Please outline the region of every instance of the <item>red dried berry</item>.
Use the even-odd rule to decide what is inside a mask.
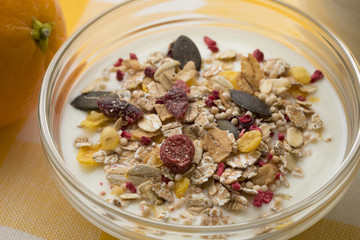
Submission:
[[[269,136],[272,137],[274,136],[274,132],[270,132]]]
[[[268,161],[271,161],[273,158],[273,154],[272,153],[268,153],[267,158]]]
[[[152,78],[154,76],[155,72],[155,70],[149,67],[146,67],[144,70],[145,75]]]
[[[181,80],[179,80],[175,82],[174,87],[183,89],[186,93],[190,93],[190,89],[187,84],[183,81]]]
[[[122,138],[126,138],[128,140],[132,139],[131,138],[131,133],[124,131],[122,131],[121,136]]]
[[[255,130],[257,130],[261,132],[262,134],[262,131],[259,127],[255,125],[251,125],[249,129],[250,131]]]
[[[183,82],[182,80],[178,80],[172,88],[166,93],[164,97],[166,108],[174,117],[178,118],[182,118],[188,107],[189,103],[189,101],[187,95],[187,90],[183,85],[181,82]]]
[[[274,192],[268,191],[267,191],[263,193],[262,201],[265,203],[269,203],[272,199],[274,194],[272,193]]]
[[[164,141],[161,145],[160,150],[160,158],[163,162],[165,166],[172,170],[173,172],[181,174],[185,173],[189,168],[191,164],[194,154],[195,148],[192,142],[186,135],[180,134],[171,136]]]
[[[247,114],[248,115],[245,115],[241,117],[238,118],[238,120],[242,123],[247,123],[252,121],[253,120],[251,116]]]
[[[122,65],[123,59],[121,58],[119,58],[116,63],[113,64],[114,67],[120,67]]]
[[[297,95],[297,100],[302,101],[306,101],[306,98],[300,95],[298,97]]]
[[[100,111],[106,116],[110,118],[117,119],[121,117],[125,120],[129,122],[130,124],[135,121],[137,121],[143,117],[143,113],[140,109],[133,105],[123,100],[111,98],[102,98],[97,101],[97,104]]]
[[[130,55],[130,59],[134,60],[138,60],[137,55],[133,53],[128,54]]]
[[[260,159],[259,159],[257,164],[261,167],[267,164],[264,160]]]
[[[282,139],[283,141],[285,137],[284,134],[280,133],[278,133],[278,140],[282,141]]]
[[[281,175],[282,177],[284,174],[280,172],[278,172],[277,174],[276,172],[275,179],[279,179]]]
[[[285,117],[286,122],[290,122],[290,119],[287,114],[284,114],[284,119]]]
[[[167,185],[171,180],[170,179],[162,175],[161,181],[166,183]]]
[[[208,99],[212,100],[216,100],[216,97],[213,95],[209,95]]]
[[[130,192],[135,193],[137,192],[137,190],[133,183],[129,181],[127,182],[126,183],[126,187]]]
[[[222,175],[225,169],[225,164],[221,162],[221,163],[218,164],[218,166],[217,175],[220,176]]]
[[[140,140],[142,144],[142,145],[146,146],[151,144],[152,140],[148,137],[144,136],[141,136]]]
[[[264,55],[262,51],[258,49],[256,49],[252,54],[257,60],[258,62],[262,62],[264,59]]]
[[[214,95],[215,99],[219,99],[220,97],[220,92],[217,90],[213,90],[212,95],[213,97]]]
[[[158,104],[165,104],[165,100],[162,98],[158,98],[160,99],[156,99],[155,103]]]
[[[261,207],[263,202],[263,193],[260,189],[260,191],[258,191],[258,193],[255,197],[252,203],[253,205],[257,207]]]
[[[322,79],[324,77],[323,73],[319,70],[317,70],[312,74],[311,79],[311,81],[309,82],[313,83],[317,81],[318,80]]]
[[[118,81],[122,81],[124,77],[124,74],[119,68],[116,72],[116,78]]]
[[[213,52],[217,52],[219,51],[219,47],[218,49],[217,45],[216,41],[215,41],[210,38],[206,36],[204,36],[204,40],[205,44],[209,47],[207,48]]]
[[[241,138],[244,133],[245,133],[246,129],[242,129],[239,134],[239,137],[237,138]]]
[[[212,99],[209,98],[205,100],[205,105],[210,106],[216,106],[216,105]]]
[[[235,182],[231,185],[234,190],[236,191],[240,191],[241,187],[240,183],[236,181],[237,182]]]

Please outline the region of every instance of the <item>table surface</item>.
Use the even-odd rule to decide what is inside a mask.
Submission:
[[[6,127],[0,129],[0,195],[0,239],[37,239],[116,239],[91,224],[72,208],[59,191],[50,175],[38,134],[36,112],[33,112],[30,116],[23,120]],[[328,0],[283,0],[301,9],[315,19],[321,22],[338,35],[348,46],[356,58],[360,61],[360,32],[357,27],[360,22],[360,0],[348,0],[344,1]],[[351,187],[339,204],[324,218],[304,232],[294,237],[293,239],[360,239],[360,209],[359,204],[360,190],[357,186],[360,182],[360,173],[358,173]],[[121,0],[59,0],[66,19],[69,34],[87,20]]]

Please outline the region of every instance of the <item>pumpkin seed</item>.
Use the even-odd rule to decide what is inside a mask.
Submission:
[[[245,92],[237,90],[230,90],[230,94],[233,101],[241,107],[252,112],[260,115],[261,116],[271,116],[270,107],[263,102],[261,100],[254,96]]]
[[[217,122],[218,126],[221,130],[225,130],[225,131],[227,130],[234,135],[235,139],[238,139],[240,133],[238,129],[237,129],[235,125],[230,122],[226,120],[218,120]]]
[[[200,71],[201,66],[202,62],[200,53],[197,47],[193,41],[189,38],[186,36],[182,35],[177,38],[172,47],[172,55],[173,59],[178,60],[181,64],[181,69],[185,66],[187,62],[192,61],[195,63],[196,69],[198,71]]]
[[[101,98],[119,98],[119,96],[115,93],[107,91],[93,91],[95,92],[90,92],[82,94],[75,98],[71,103],[71,105],[77,109],[87,111],[95,110],[99,110],[97,103],[97,100]]]

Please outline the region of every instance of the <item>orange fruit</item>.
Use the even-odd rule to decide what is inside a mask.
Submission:
[[[1,116],[0,121],[0,127],[11,123],[24,117],[28,114],[36,107],[38,98],[39,90],[45,71],[53,56],[66,38],[66,30],[64,18],[57,0],[0,0],[0,7],[1,11],[0,16],[0,112]]]

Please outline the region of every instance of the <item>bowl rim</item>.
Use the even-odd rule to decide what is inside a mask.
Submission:
[[[178,224],[162,223],[133,214],[129,214],[124,211],[120,211],[116,208],[99,197],[94,193],[88,189],[77,180],[63,162],[61,156],[54,143],[49,126],[49,121],[48,114],[51,112],[47,109],[48,101],[51,99],[49,94],[55,85],[49,81],[53,78],[53,71],[57,66],[67,50],[76,40],[80,36],[91,26],[99,20],[120,8],[129,4],[152,0],[126,0],[118,4],[96,16],[82,26],[71,35],[56,53],[48,67],[41,88],[38,106],[38,123],[41,140],[46,154],[51,165],[55,170],[59,174],[79,193],[86,197],[98,206],[127,219],[146,226],[154,226],[164,228],[168,230],[181,230],[201,232],[207,232],[212,231],[217,232],[223,232],[231,230],[239,230],[264,226],[291,216],[308,208],[315,203],[321,202],[322,198],[335,186],[343,185],[347,182],[352,180],[360,166],[360,132],[358,129],[356,138],[353,145],[336,172],[322,187],[301,202],[285,209],[279,214],[275,214],[262,219],[256,219],[228,225],[214,226],[192,226]],[[354,71],[357,77],[357,83],[360,84],[360,74],[359,65],[346,45],[342,42],[338,36],[309,15],[288,3],[285,3],[279,0],[269,0],[268,2],[278,8],[283,7],[306,19],[321,30],[324,34],[332,39],[340,48],[350,62],[350,66]],[[265,1],[256,1],[260,3]]]

